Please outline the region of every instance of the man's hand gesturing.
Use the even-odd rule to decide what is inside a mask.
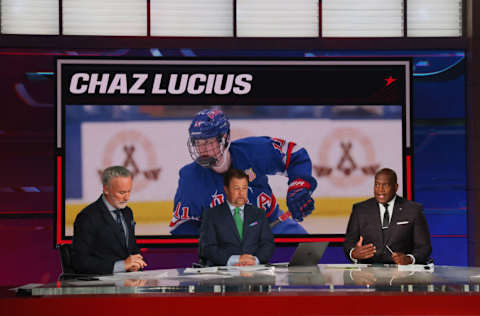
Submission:
[[[376,247],[371,243],[366,245],[362,245],[363,243],[363,238],[361,235],[360,238],[351,254],[352,258],[361,260],[363,259],[367,259],[373,257],[376,251]]]

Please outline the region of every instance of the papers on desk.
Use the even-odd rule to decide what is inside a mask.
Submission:
[[[217,273],[218,269],[218,267],[207,267],[203,268],[185,268],[184,273],[185,274],[206,274]]]
[[[264,265],[256,265],[252,266],[226,266],[218,267],[218,273],[233,276],[237,276],[252,277],[255,275],[261,274],[274,275],[276,270],[275,271],[275,267],[268,267]]]
[[[218,267],[218,271],[231,271],[250,272],[265,272],[274,271],[275,268],[270,266],[262,265],[254,265],[252,266],[226,266]]]
[[[174,279],[207,279],[205,280],[218,279],[231,278],[232,276],[227,274],[211,273],[190,273],[188,274],[180,275],[175,277]]]
[[[147,272],[141,271],[136,271],[132,272],[125,272],[115,273],[112,275],[119,277],[123,277],[123,276],[131,278],[132,277],[140,276],[144,276],[148,274]]]
[[[266,273],[271,274],[275,271],[275,267],[268,267],[264,265],[256,265],[252,266],[221,266],[217,267],[195,268],[186,268],[183,273],[186,274],[221,274],[234,275],[245,272]]]
[[[434,272],[434,264],[432,263],[427,265],[419,264],[400,265],[396,266],[398,267],[398,271],[419,272]]]
[[[147,271],[125,272],[120,273],[116,273],[112,275],[99,276],[98,278],[103,281],[114,281],[128,279],[157,279],[164,278],[168,277],[168,273],[164,271],[154,270],[147,270]]]
[[[358,264],[352,263],[354,264],[331,264],[321,265],[328,269],[335,269],[354,270],[358,270],[362,268],[366,268],[370,266],[369,264]]]

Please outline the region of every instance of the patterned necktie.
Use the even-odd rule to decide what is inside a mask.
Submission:
[[[236,207],[234,210],[234,221],[238,232],[240,237],[240,239],[242,239],[243,233],[243,222],[240,213],[240,208]]]
[[[389,204],[387,203],[382,203],[385,208],[385,212],[384,212],[382,228],[385,229],[387,229],[389,226],[389,221],[390,221],[389,217],[389,213],[388,208]]]
[[[127,245],[129,245],[128,244],[125,231],[123,225],[121,217],[121,210],[116,209],[118,210],[112,211],[115,213],[116,217],[116,222],[120,227],[122,233],[125,238],[125,241]]]

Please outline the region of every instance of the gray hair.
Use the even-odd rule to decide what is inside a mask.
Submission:
[[[107,168],[103,171],[101,179],[102,179],[102,183],[104,186],[108,186],[113,178],[120,177],[133,177],[132,173],[129,170],[122,166],[112,166]]]

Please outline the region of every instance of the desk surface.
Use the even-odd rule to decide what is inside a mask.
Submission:
[[[472,267],[434,266],[426,270],[421,266],[409,267],[408,271],[394,265],[373,266],[369,265],[336,265],[326,264],[309,267],[295,267],[285,268],[261,267],[257,270],[246,269],[234,270],[225,267],[212,271],[190,272],[185,269],[153,270],[140,272],[124,273],[87,278],[80,278],[56,282],[31,288],[27,286],[21,287],[18,293],[35,296],[56,295],[90,294],[191,293],[233,293],[278,294],[306,292],[313,293],[335,293],[354,292],[359,293],[398,292],[424,292],[458,294],[480,294],[480,268]]]

